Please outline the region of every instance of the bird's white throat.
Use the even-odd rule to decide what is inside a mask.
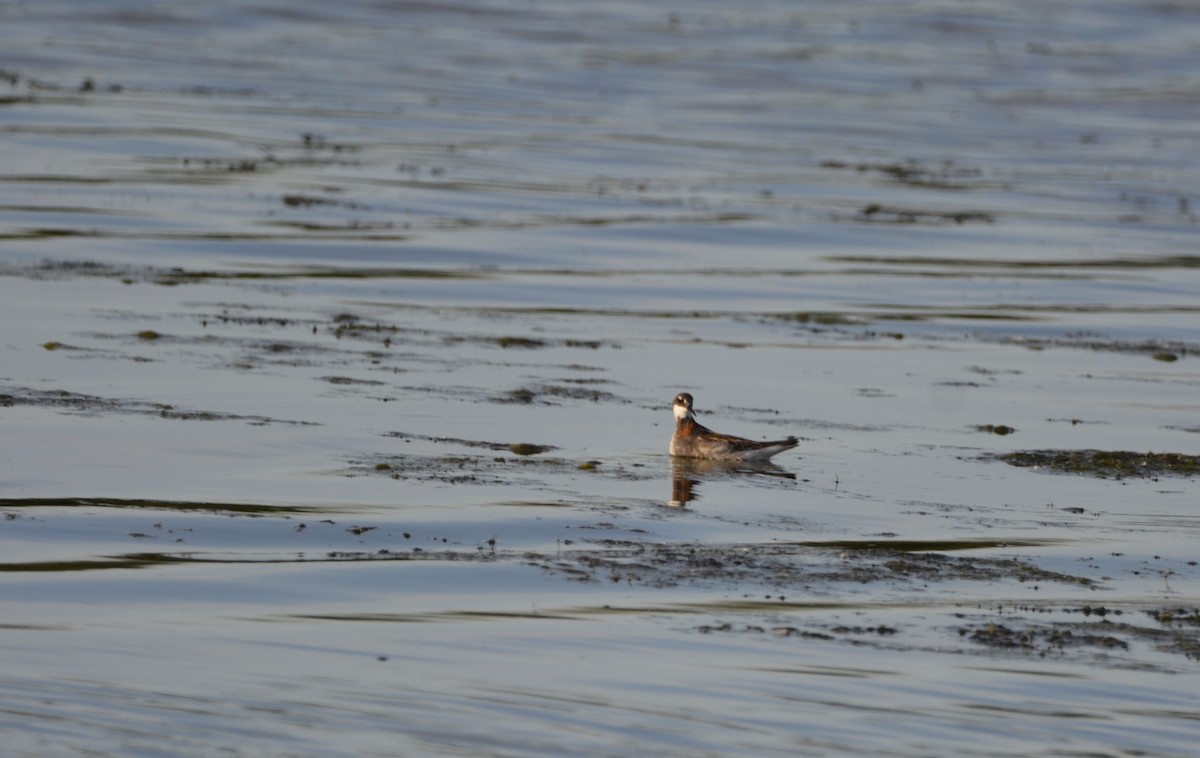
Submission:
[[[691,417],[692,413],[685,405],[679,404],[674,404],[673,408],[674,416],[677,421]]]

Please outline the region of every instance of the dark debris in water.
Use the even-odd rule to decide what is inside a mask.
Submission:
[[[58,341],[48,341],[41,346],[48,351],[55,351],[59,350],[68,351],[73,351],[94,352],[93,348],[88,348],[71,345]]]
[[[380,386],[386,383],[378,380],[370,380],[344,376],[326,376],[319,379],[334,385],[351,385],[374,386]]]
[[[488,275],[478,271],[411,268],[390,268],[311,266],[278,267],[259,270],[194,270],[175,267],[120,265],[90,261],[48,260],[30,265],[0,265],[0,275],[23,277],[36,280],[53,280],[87,277],[114,279],[130,284],[147,283],[169,286],[227,281],[231,282],[284,281],[307,279],[482,279]],[[44,235],[51,235],[55,230],[39,230]]]
[[[392,432],[385,436],[406,440],[420,440],[460,447],[479,448],[509,455],[484,455],[452,451],[445,454],[375,455],[350,461],[346,476],[386,476],[397,481],[414,481],[495,486],[526,482],[544,486],[546,476],[602,476],[622,480],[645,480],[653,477],[648,468],[639,464],[623,465],[606,465],[600,460],[573,460],[544,454],[558,449],[553,445],[524,442],[496,442]]]
[[[579,385],[542,384],[532,387],[523,387],[511,390],[502,395],[493,398],[496,403],[535,404],[553,404],[559,400],[583,400],[593,402],[611,401],[616,400],[617,396],[610,392],[589,386]]]
[[[1188,627],[1200,629],[1200,608],[1180,608],[1168,608],[1146,611],[1146,614],[1161,624],[1174,626],[1179,628]],[[1199,645],[1200,640],[1196,640]]]
[[[704,634],[733,633],[772,635],[778,637],[792,637],[811,640],[832,641],[841,637],[851,639],[865,635],[884,637],[895,635],[899,631],[894,627],[885,625],[852,627],[838,624],[827,631],[815,631],[788,625],[760,624],[747,624],[735,626],[729,622],[713,625],[703,625],[696,627],[696,631]]]
[[[1003,436],[1015,433],[1016,429],[1010,426],[1002,424],[996,425],[990,424],[974,425],[975,430],[980,432],[993,434]]]
[[[147,509],[182,512],[204,512],[222,514],[234,514],[258,516],[295,514],[306,513],[317,509],[298,506],[286,506],[245,503],[185,501],[96,497],[24,498],[0,498],[0,509],[6,510],[11,509],[15,510],[50,507],[78,507],[132,509]]]
[[[603,466],[603,462],[595,460],[571,460],[558,457],[543,457],[532,451],[536,447],[517,443],[503,448],[510,456],[445,455],[441,456],[392,456],[352,461],[346,474],[350,476],[383,475],[399,481],[436,482],[459,485],[467,484],[491,486],[512,485],[530,478],[529,483],[545,486],[544,477],[551,475],[594,475],[602,472],[610,478],[633,480],[649,479],[650,475],[625,466]]]
[[[1088,578],[1044,570],[1031,563],[1015,559],[949,556],[938,553],[908,553],[882,548],[838,553],[839,562],[831,564],[827,550],[800,544],[707,545],[603,540],[595,543],[604,549],[556,556],[532,562],[553,573],[566,573],[579,580],[625,582],[654,587],[715,584],[728,585],[751,584],[793,591],[834,583],[868,584],[878,582],[1003,581],[1061,583],[1088,586],[1095,584]]]
[[[1165,475],[1190,477],[1200,474],[1200,457],[1187,454],[1119,451],[1085,450],[1031,450],[984,456],[985,459],[997,459],[1018,467],[1024,467],[1060,473],[1071,473],[1106,478],[1154,478]]]
[[[859,326],[867,322],[861,315],[849,313],[842,313],[827,311],[798,311],[800,312],[778,314],[775,318],[782,321],[789,321],[805,325],[811,325],[820,327],[837,326]]]
[[[871,223],[905,224],[941,224],[990,223],[994,222],[994,215],[990,212],[967,210],[946,210],[903,208],[872,203],[863,207],[855,218],[859,221]]]
[[[497,451],[508,451],[521,456],[536,455],[558,449],[552,445],[518,442],[511,443],[474,440],[459,438],[422,435],[399,432],[390,432],[384,436],[409,440],[421,440],[444,444],[487,449]]]
[[[1026,624],[1010,626],[993,622],[978,626],[965,626],[959,629],[959,634],[973,642],[997,649],[1020,649],[1045,656],[1069,648],[1089,647],[1105,650],[1128,650],[1128,643],[1111,634],[1080,629],[1078,624],[1057,624],[1049,626],[1039,626]]]
[[[926,585],[936,582],[969,581],[993,582],[1004,581],[1054,583],[1093,587],[1091,579],[1047,570],[1020,559],[946,555],[939,553],[907,553],[883,548],[845,552],[798,543],[742,544],[656,543],[633,539],[599,538],[564,543],[556,552],[498,550],[494,539],[470,549],[381,548],[368,551],[332,551],[310,557],[215,558],[193,553],[163,554],[160,559],[179,562],[342,561],[475,561],[521,563],[578,582],[624,583],[651,588],[694,586],[744,590],[751,600],[767,589],[772,602],[785,603],[792,592],[811,597],[814,590],[829,590],[831,585],[911,582]],[[376,527],[352,525],[348,530],[357,535],[373,531]],[[590,528],[608,531],[614,526],[603,521]],[[232,506],[216,506],[227,511]]]
[[[961,652],[1012,655],[1045,659],[1083,658],[1098,663],[1106,662],[1113,665],[1145,667],[1125,655],[1140,646],[1148,646],[1161,653],[1180,655],[1193,660],[1200,659],[1200,640],[1195,633],[1195,626],[1200,623],[1200,610],[1184,608],[1146,610],[1144,614],[1157,623],[1149,625],[1138,623],[1127,610],[1086,607],[1057,609],[1040,607],[1001,609],[1003,615],[954,613],[958,622],[946,630],[962,647]],[[900,650],[918,649],[928,643],[910,638],[902,628],[885,623],[850,625],[827,621],[809,611],[798,617],[791,612],[784,595],[777,598],[781,610],[759,622],[720,622],[697,625],[695,631],[704,634],[755,635],[789,638],[799,641],[832,642]],[[1049,622],[1031,619],[1033,614],[1059,614],[1083,618]],[[940,637],[934,643],[936,651],[943,652],[954,648],[956,642]]]
[[[1142,354],[1161,362],[1175,362],[1184,357],[1200,355],[1200,345],[1170,340],[1148,340],[1140,342],[1102,338],[1091,334],[1068,334],[1059,337],[1043,338],[1032,338],[1016,336],[1002,336],[994,340],[1001,344],[1017,344],[1036,350],[1055,348],[1086,349],[1101,352],[1111,352],[1129,354]],[[980,339],[988,339],[987,335],[975,335]]]
[[[93,416],[107,414],[134,414],[154,416],[165,419],[191,421],[217,421],[236,420],[258,425],[274,424],[317,425],[313,422],[283,420],[264,416],[184,409],[172,405],[132,399],[108,398],[63,390],[43,390],[21,387],[8,387],[0,390],[0,407],[25,406],[55,409],[63,413]]]
[[[958,635],[973,642],[997,650],[1022,651],[1042,657],[1065,654],[1070,649],[1092,649],[1103,655],[1130,650],[1134,645],[1146,644],[1161,652],[1179,655],[1195,660],[1200,659],[1200,637],[1195,632],[1200,623],[1200,609],[1179,607],[1144,610],[1144,615],[1155,623],[1145,626],[1120,609],[1085,606],[1063,609],[1064,614],[1081,614],[1085,620],[1060,622],[1045,624],[1014,617],[1006,618],[1004,623],[991,622],[965,625],[958,628]]]
[[[516,455],[525,456],[537,455],[548,451],[554,449],[554,446],[543,445],[539,445],[531,443],[513,443],[508,446],[509,451]]]
[[[545,339],[514,335],[492,336],[475,335],[471,336],[455,335],[446,338],[447,342],[453,343],[460,342],[469,342],[489,346],[497,346],[504,349],[515,348],[535,349],[549,347],[564,344]],[[598,347],[600,343],[595,343],[592,347]]]
[[[914,160],[891,163],[852,163],[836,160],[826,160],[820,164],[822,168],[829,169],[881,174],[896,182],[914,187],[953,190],[971,189],[979,185],[977,180],[984,174],[980,167],[958,165],[951,160],[935,165],[927,165]]]

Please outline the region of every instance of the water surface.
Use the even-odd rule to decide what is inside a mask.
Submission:
[[[1199,525],[1194,473],[1144,469],[1143,453],[1197,455],[1200,335],[1194,188],[1199,185],[1192,8],[1138,3],[755,4],[395,3],[78,3],[0,4],[0,420],[0,729],[12,755],[600,755],[653,753],[1188,755],[1195,740]],[[753,438],[798,434],[802,444],[766,468],[683,466],[666,456],[670,397],[692,391],[707,425]],[[1120,467],[1065,472],[1005,464],[1008,452],[1127,451]]]

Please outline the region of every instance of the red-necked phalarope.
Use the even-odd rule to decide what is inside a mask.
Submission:
[[[695,458],[718,459],[734,461],[765,461],[779,452],[798,446],[798,439],[792,435],[785,439],[761,442],[715,432],[701,425],[695,420],[692,395],[685,392],[675,396],[673,407],[676,425],[669,449],[672,456]]]

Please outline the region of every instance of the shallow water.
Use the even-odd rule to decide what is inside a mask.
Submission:
[[[199,5],[59,2],[0,5],[0,548],[0,731],[11,755],[600,755],[654,753],[1186,755],[1194,749],[1200,589],[1196,474],[1200,336],[1194,187],[1199,186],[1191,7],[1114,2],[1017,6],[1008,3],[669,5],[317,3]],[[802,444],[765,468],[684,466],[665,455],[672,395],[693,392],[706,425],[756,438],[798,434]],[[1064,472],[1007,465],[1006,452],[1131,451],[1122,468]],[[1183,472],[1139,469],[1145,452],[1181,454]]]

